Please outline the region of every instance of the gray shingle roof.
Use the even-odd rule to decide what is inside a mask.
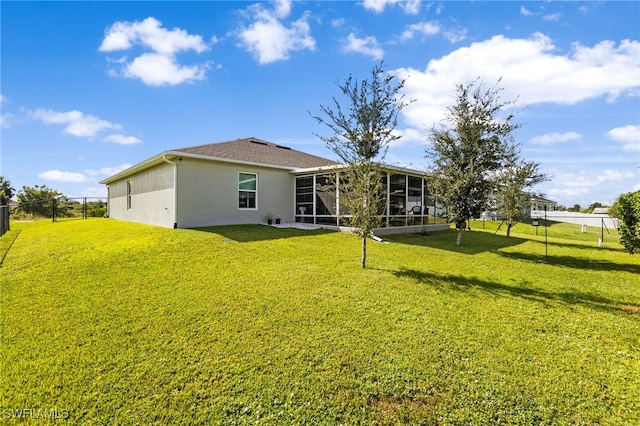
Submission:
[[[293,168],[306,168],[327,166],[338,164],[337,162],[324,158],[299,151],[256,138],[246,138],[225,142],[215,143],[176,149],[172,151],[226,159]]]

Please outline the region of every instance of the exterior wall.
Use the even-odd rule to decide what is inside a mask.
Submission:
[[[174,185],[174,165],[163,163],[108,185],[109,199],[108,204],[109,216],[113,218],[128,221],[151,224],[166,227],[173,227],[175,218]],[[128,205],[127,182],[131,181],[131,209]]]
[[[184,158],[176,159],[172,160],[178,163],[178,228],[189,228],[233,224],[256,224],[265,222],[264,216],[268,211],[277,214],[283,222],[292,222],[294,206],[294,176],[287,171],[265,167]],[[256,209],[239,209],[239,187],[238,178],[241,173],[257,173],[257,194]]]
[[[541,216],[539,215],[544,215],[544,211],[546,206],[547,212],[554,212],[556,207],[557,203],[548,201],[546,203],[545,201],[532,199],[530,202],[530,209],[526,212],[530,218],[535,218]]]
[[[558,211],[547,211],[546,218],[551,221],[577,224],[600,228],[602,225],[610,229],[618,229],[619,224],[619,220],[603,214],[589,214],[576,212]],[[545,212],[538,210],[531,216],[534,218],[545,218]]]

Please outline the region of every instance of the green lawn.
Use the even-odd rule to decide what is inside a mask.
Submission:
[[[465,232],[462,247],[455,247],[455,231],[388,238],[389,244],[369,243],[368,270],[359,269],[359,239],[349,234],[252,226],[217,227],[199,230],[173,230],[103,219],[12,223],[12,231],[1,238],[3,254],[9,248],[1,270],[1,323],[0,418],[15,417],[15,409],[66,410],[71,424],[441,424],[640,424],[640,257],[626,254],[613,237],[601,247],[566,230],[566,238],[550,238],[548,246],[528,225],[518,225],[511,239],[475,223],[473,232]]]

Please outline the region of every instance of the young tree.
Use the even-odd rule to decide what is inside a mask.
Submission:
[[[13,197],[15,190],[11,185],[11,182],[0,175],[0,205],[7,205]]]
[[[346,211],[350,216],[349,222],[356,234],[362,238],[361,268],[366,268],[366,241],[372,230],[381,225],[380,213],[384,206],[381,163],[382,165],[390,142],[401,138],[393,131],[397,123],[398,113],[407,105],[401,92],[405,80],[398,82],[393,76],[384,73],[382,62],[372,68],[371,78],[359,81],[350,75],[339,88],[346,100],[344,106],[337,98],[333,96],[333,107],[320,105],[322,116],[312,116],[319,123],[327,126],[333,132],[331,136],[316,135],[341,159],[345,166],[340,172],[334,184],[337,186],[341,216]]]
[[[640,191],[636,191],[620,195],[610,210],[610,214],[620,220],[619,228],[620,236],[620,242],[630,254],[640,251]]]
[[[431,183],[438,195],[439,200],[448,213],[450,222],[455,223],[459,231],[456,242],[459,247],[462,240],[462,234],[468,220],[481,214],[486,208],[489,196],[494,188],[493,176],[501,167],[511,142],[513,131],[519,127],[513,120],[513,114],[503,114],[505,109],[515,102],[502,102],[499,96],[502,89],[495,87],[489,89],[479,80],[470,83],[456,85],[456,103],[448,109],[445,126],[433,127],[430,138],[431,145],[427,149],[427,158],[431,159],[433,172]]]
[[[549,180],[548,176],[540,172],[538,163],[531,161],[525,161],[520,158],[520,151],[518,146],[513,145],[507,150],[502,167],[495,175],[495,194],[498,210],[506,219],[507,225],[507,237],[510,237],[510,233],[511,229],[529,206],[530,204],[530,195],[526,190],[537,184]]]

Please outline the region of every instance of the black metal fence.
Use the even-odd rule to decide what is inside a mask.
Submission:
[[[44,199],[25,202],[18,202],[12,210],[11,214],[17,219],[26,219],[49,218],[54,222],[61,218],[78,219],[86,219],[89,217],[102,217],[106,216],[107,210],[107,202],[105,197],[59,197],[57,198]]]
[[[4,205],[0,206],[0,236],[4,235],[6,232],[10,230],[10,210],[8,205]]]

